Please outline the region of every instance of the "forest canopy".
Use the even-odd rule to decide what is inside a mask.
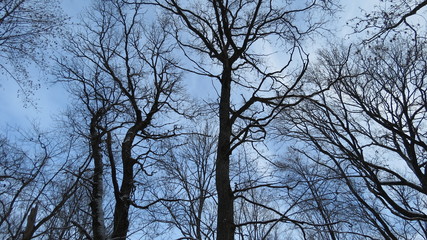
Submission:
[[[37,109],[38,85],[51,87],[62,94],[64,107],[56,113],[48,128],[37,123],[2,127],[0,134],[0,239],[36,239],[188,239],[244,240],[303,239],[427,239],[427,23],[425,18],[427,1],[377,1],[366,3],[367,8],[348,10],[347,2],[335,0],[276,1],[272,0],[92,0],[77,18],[58,0],[7,0],[0,3],[0,86],[12,80],[18,87],[24,105]],[[44,78],[33,82],[36,71],[43,71]]]

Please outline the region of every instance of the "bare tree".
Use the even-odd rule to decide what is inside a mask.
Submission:
[[[219,130],[216,163],[216,184],[218,199],[217,240],[234,239],[235,226],[234,213],[234,196],[230,176],[230,156],[237,147],[246,142],[256,142],[264,139],[266,134],[265,127],[277,113],[278,106],[293,105],[298,103],[306,94],[300,91],[302,77],[309,62],[302,48],[302,40],[325,24],[325,15],[330,13],[333,6],[332,1],[306,1],[302,2],[290,1],[223,1],[219,0],[190,2],[192,1],[142,1],[161,7],[174,19],[176,29],[172,32],[184,53],[194,65],[186,70],[217,80],[219,97],[217,113],[219,120]],[[271,59],[277,49],[287,57],[280,56],[278,67],[274,67]],[[273,51],[264,51],[258,48],[264,44],[271,44]],[[141,1],[127,1],[136,3]]]
[[[277,165],[279,168],[281,178],[292,187],[286,192],[288,204],[293,204],[294,208],[290,211],[289,215],[299,222],[304,223],[295,235],[308,239],[377,239],[381,234],[379,229],[381,229],[375,216],[370,209],[377,209],[381,207],[376,201],[368,200],[364,202],[359,201],[359,198],[369,193],[368,189],[364,188],[363,181],[357,178],[345,177],[345,173],[341,172],[339,168],[336,168],[334,163],[323,158],[317,154],[315,149],[308,145],[304,145],[304,148],[290,147],[290,151],[286,151],[284,159],[278,161]],[[301,146],[301,143],[294,143]]]
[[[199,120],[193,123],[200,122],[206,122],[202,125],[199,125],[193,133],[184,136],[180,138],[171,140],[166,143],[164,147],[168,149],[167,154],[159,159],[156,164],[157,174],[160,178],[156,181],[159,185],[155,185],[153,190],[155,197],[164,199],[159,209],[153,217],[153,220],[162,223],[170,223],[177,229],[185,239],[214,239],[216,230],[216,208],[215,179],[214,175],[215,171],[214,164],[215,151],[216,147],[215,128],[205,120]],[[162,212],[165,214],[158,214]]]
[[[269,167],[259,166],[267,163],[257,160],[260,156],[253,151],[251,145],[241,147],[235,154],[234,157],[236,160],[232,167],[232,177],[234,184],[234,189],[236,212],[235,216],[236,222],[236,238],[241,240],[246,239],[250,240],[261,239],[276,239],[285,232],[285,226],[280,222],[288,222],[283,220],[285,215],[287,219],[289,216],[283,213],[288,211],[279,194],[281,192],[289,186],[288,182],[279,183],[279,182],[274,183]]]
[[[129,228],[131,206],[144,209],[148,208],[138,203],[143,201],[143,189],[139,195],[137,190],[140,185],[145,190],[145,182],[137,175],[150,175],[148,170],[152,156],[160,153],[155,150],[153,145],[156,140],[175,135],[178,128],[173,114],[179,113],[178,105],[182,101],[178,95],[172,95],[180,89],[179,83],[181,76],[175,67],[175,60],[170,56],[173,46],[168,43],[168,37],[165,31],[169,23],[164,19],[151,23],[144,20],[140,4],[128,5],[119,0],[97,2],[79,34],[72,36],[66,48],[72,59],[59,61],[62,67],[61,78],[75,88],[71,91],[84,104],[83,117],[91,119],[85,123],[86,129],[85,136],[87,137],[94,169],[92,180],[91,200],[94,238],[106,236],[102,215],[103,211],[103,168],[110,166],[111,180],[114,199],[113,231],[111,235],[112,239],[126,239]],[[107,159],[106,164],[103,159]]]
[[[293,128],[283,128],[313,145],[322,154],[322,164],[336,171],[345,181],[349,189],[370,216],[369,221],[376,226],[378,232],[386,239],[411,239],[415,236],[426,239],[426,216],[423,210],[426,192],[425,151],[425,115],[426,111],[425,80],[427,62],[425,56],[426,43],[424,38],[416,39],[403,34],[391,43],[372,44],[364,48],[354,50],[354,55],[349,59],[339,50],[332,53],[324,53],[322,60],[326,74],[317,74],[317,79],[331,80],[328,78],[341,79],[330,92],[325,93],[315,100],[309,101],[294,112],[288,114],[286,119],[293,123]],[[366,188],[369,192],[360,193],[355,186],[356,182]]]
[[[48,133],[43,133],[39,131],[29,132],[23,133],[16,133],[12,134],[20,141],[16,142],[5,136],[2,137],[0,142],[1,156],[2,154],[0,163],[1,167],[0,179],[2,186],[0,202],[0,237],[7,239],[30,239],[36,236],[46,236],[50,232],[56,231],[50,228],[49,221],[55,218],[62,208],[72,196],[77,189],[79,178],[71,178],[71,174],[66,171],[70,168],[70,161],[73,160],[69,153],[71,140],[67,141],[64,145],[58,142]],[[80,176],[80,172],[75,172],[76,176]],[[72,180],[64,181],[67,177]]]

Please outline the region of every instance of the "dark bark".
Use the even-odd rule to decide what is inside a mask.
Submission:
[[[124,240],[126,239],[127,234],[129,226],[129,218],[130,196],[132,192],[133,187],[134,175],[134,171],[133,167],[136,162],[132,157],[132,153],[131,152],[134,139],[136,135],[137,125],[135,125],[129,129],[122,144],[122,155],[123,173],[123,177],[120,189],[120,193],[116,195],[116,202],[114,214],[114,228],[112,236],[113,239]]]
[[[37,205],[33,208],[32,208],[30,213],[27,219],[27,224],[26,229],[23,235],[23,240],[30,240],[32,237],[34,230],[36,218],[37,216],[38,207]]]
[[[232,123],[230,120],[230,101],[231,79],[231,69],[226,67],[223,72],[221,83],[222,83],[219,110],[219,129],[218,144],[216,164],[216,186],[218,194],[218,207],[217,230],[217,239],[230,240],[234,239],[234,233],[235,229],[234,222],[234,212],[233,205],[234,199],[230,184],[230,155],[231,143],[230,143],[232,127]]]
[[[204,76],[212,77],[221,82],[220,98],[218,107],[219,123],[219,131],[216,161],[216,188],[218,196],[217,231],[217,240],[233,240],[236,227],[234,216],[234,195],[230,185],[230,157],[233,150],[248,142],[260,142],[266,138],[266,128],[282,106],[296,104],[306,96],[297,93],[301,77],[305,71],[307,60],[299,46],[299,42],[302,37],[317,29],[322,23],[312,18],[314,24],[309,23],[300,29],[294,23],[295,17],[302,12],[301,16],[317,9],[323,11],[330,6],[318,3],[314,1],[304,2],[303,7],[299,9],[297,3],[278,1],[274,3],[266,1],[226,1],[218,0],[208,1],[204,4],[195,5],[173,0],[169,1],[156,0],[147,2],[160,7],[178,17],[174,34],[178,44],[192,63],[196,65],[195,70],[188,71]],[[255,47],[255,42],[260,43],[265,40],[281,42],[277,46],[289,46],[292,50],[289,62],[276,69],[262,65],[268,61],[268,54],[260,53]],[[287,69],[295,54],[301,57],[302,69],[301,74],[291,81]],[[199,59],[191,58],[192,51],[212,59],[212,63],[200,63]],[[211,69],[212,64],[223,70],[220,74]],[[243,103],[237,103],[240,93],[243,99]],[[232,90],[235,94],[231,98]]]
[[[93,153],[99,166],[95,166],[95,172],[101,174],[102,157],[100,151],[107,156],[111,169],[111,178],[114,191],[114,205],[111,235],[112,239],[126,239],[130,227],[129,212],[132,206],[139,206],[133,197],[135,192],[135,180],[139,173],[150,175],[145,170],[145,160],[151,159],[149,155],[159,154],[151,150],[151,143],[158,139],[174,136],[176,129],[174,120],[169,122],[161,118],[155,127],[152,122],[156,115],[171,110],[179,114],[178,107],[179,97],[170,98],[179,88],[180,72],[175,66],[175,60],[168,54],[173,50],[168,41],[168,36],[164,29],[169,23],[161,20],[152,24],[142,25],[145,20],[140,10],[140,4],[131,5],[119,0],[112,1],[97,1],[89,18],[84,24],[85,31],[70,39],[70,47],[66,49],[74,58],[69,62],[65,60],[59,64],[66,70],[60,76],[71,82],[77,81],[81,88],[76,91],[79,100],[83,102],[91,113],[95,112],[94,107],[102,106],[109,111],[102,118],[102,126],[97,126],[92,136],[96,136],[98,130],[106,139],[96,139]],[[98,182],[94,179],[95,186],[101,187],[102,176],[98,176]],[[98,204],[100,211],[102,203],[93,201],[93,205]],[[101,193],[102,189],[93,189]],[[102,151],[98,149],[100,143]],[[139,209],[148,209],[144,206]],[[117,144],[113,143],[113,137]],[[117,152],[113,151],[117,147]]]
[[[106,239],[104,219],[103,202],[104,189],[103,184],[103,177],[104,173],[103,168],[104,167],[102,158],[101,147],[102,137],[102,133],[99,133],[97,129],[99,120],[102,116],[101,110],[100,110],[92,117],[90,127],[92,156],[94,165],[93,181],[92,196],[90,205],[92,212],[92,223],[93,239]]]

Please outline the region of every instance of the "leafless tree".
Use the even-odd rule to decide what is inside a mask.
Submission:
[[[179,83],[181,76],[175,66],[175,60],[169,55],[173,48],[168,41],[168,37],[165,31],[169,24],[165,19],[149,22],[145,18],[140,4],[127,5],[120,0],[96,1],[93,10],[83,24],[81,32],[69,38],[69,44],[66,48],[72,58],[58,61],[62,68],[61,78],[72,86],[72,91],[83,104],[83,119],[87,119],[84,125],[89,130],[84,133],[88,140],[93,166],[91,201],[94,238],[107,236],[103,219],[104,170],[107,165],[110,169],[112,189],[115,200],[111,239],[126,239],[129,228],[131,206],[146,209],[146,205],[140,205],[137,201],[143,201],[144,181],[138,175],[150,175],[149,167],[153,155],[161,154],[154,147],[154,141],[175,135],[178,128],[173,114],[180,114],[178,106],[182,101],[178,94],[172,95],[180,89]],[[139,195],[137,190],[140,186],[142,189]]]
[[[0,143],[1,153],[1,169],[0,179],[2,186],[0,194],[1,213],[0,216],[0,234],[2,238],[9,239],[30,239],[37,236],[46,237],[48,233],[56,231],[54,229],[49,228],[49,222],[57,216],[61,209],[73,195],[76,192],[79,181],[78,177],[70,178],[73,176],[66,170],[70,168],[70,163],[73,159],[69,154],[70,148],[69,144],[62,145],[48,133],[37,131],[33,132],[29,131],[25,133],[9,133],[20,141],[14,142],[11,137],[2,136]],[[80,172],[75,172],[76,177],[80,175]],[[69,180],[63,181],[68,178]]]
[[[426,77],[427,62],[425,57],[426,43],[424,38],[415,39],[403,34],[391,43],[371,44],[364,48],[355,49],[351,58],[340,50],[323,54],[323,71],[317,71],[317,78],[328,81],[332,78],[341,80],[329,91],[299,107],[296,111],[286,113],[286,120],[293,123],[291,129],[282,124],[283,132],[307,141],[319,151],[323,159],[320,163],[335,171],[343,179],[354,197],[369,215],[367,219],[385,239],[399,239],[426,238],[426,216],[424,211],[426,190],[425,151]],[[369,192],[359,192],[357,185],[365,187]]]
[[[168,223],[174,226],[181,234],[186,239],[214,239],[216,231],[216,202],[214,169],[214,161],[216,145],[215,128],[205,120],[200,120],[196,122],[206,122],[198,125],[192,133],[179,138],[168,141],[164,147],[168,149],[166,156],[159,158],[156,165],[157,173],[160,178],[157,180],[158,186],[155,185],[153,194],[159,198],[165,199],[159,207],[158,211],[153,216],[153,220],[162,223]]]
[[[276,114],[279,106],[294,105],[307,95],[301,91],[301,78],[305,72],[309,60],[302,47],[302,41],[325,23],[326,15],[331,13],[334,7],[332,1],[230,1],[213,0],[209,1],[160,1],[127,1],[132,3],[143,2],[163,8],[168,15],[174,19],[175,27],[171,33],[193,66],[185,69],[198,75],[215,79],[218,87],[218,97],[217,114],[219,118],[219,130],[216,163],[216,184],[218,199],[217,240],[234,239],[235,225],[234,210],[234,196],[230,176],[230,157],[233,151],[245,142],[256,142],[264,139],[266,134],[265,127]],[[277,61],[272,60],[277,48],[282,54]],[[263,45],[270,45],[274,50],[261,50]]]
[[[354,178],[350,180],[344,177],[342,172],[335,168],[333,163],[327,161],[316,154],[316,150],[309,146],[305,145],[304,148],[290,147],[290,150],[285,153],[284,158],[277,163],[280,173],[281,178],[292,186],[286,193],[288,204],[294,204],[295,206],[290,212],[289,216],[302,223],[301,228],[294,232],[296,236],[301,236],[306,239],[376,239],[381,235],[379,230],[378,223],[369,208],[374,209],[379,207],[378,203],[370,200],[362,204],[358,199],[358,197],[368,194],[368,189],[364,188],[362,179]]]
[[[236,220],[236,238],[241,240],[246,239],[250,240],[261,239],[278,239],[285,231],[286,227],[280,224],[288,206],[283,206],[283,202],[279,193],[288,187],[288,182],[283,182],[283,184],[273,184],[272,178],[269,167],[259,166],[266,163],[260,163],[257,159],[259,155],[252,151],[251,146],[243,146],[234,154],[235,162],[232,166],[232,177],[234,184],[234,189],[236,212],[235,216]]]

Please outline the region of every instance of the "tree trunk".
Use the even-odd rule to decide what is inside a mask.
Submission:
[[[119,196],[116,200],[115,210],[114,215],[114,228],[112,236],[113,240],[126,240],[126,238],[129,226],[129,219],[130,196],[133,188],[133,184],[134,178],[133,168],[135,161],[132,157],[131,151],[133,142],[136,134],[137,125],[135,125],[128,130],[122,145],[122,155],[123,173],[123,177],[121,186]]]
[[[216,185],[218,196],[218,208],[217,231],[217,240],[233,240],[235,227],[234,224],[234,216],[233,205],[234,199],[230,184],[230,141],[232,128],[232,124],[230,120],[230,107],[231,73],[231,68],[225,67],[222,75],[221,84],[222,82],[219,110],[219,134],[216,164]]]
[[[206,196],[205,196],[203,188],[201,186],[201,192],[199,195],[199,203],[197,211],[197,213],[195,213],[196,217],[196,236],[197,240],[202,240],[202,232],[201,225],[202,221],[201,220],[203,212],[204,205],[205,199]]]
[[[102,140],[100,135],[97,131],[97,123],[99,119],[99,116],[95,115],[92,119],[90,127],[91,139],[92,156],[94,163],[93,187],[92,192],[92,197],[90,205],[92,213],[92,221],[93,239],[97,239],[102,240],[106,239],[106,234],[104,221],[103,200],[104,191],[103,184],[103,163],[101,151],[100,146]]]
[[[32,237],[34,229],[36,219],[38,208],[37,204],[35,207],[31,209],[30,213],[27,219],[27,225],[22,239],[25,240],[30,240]]]

